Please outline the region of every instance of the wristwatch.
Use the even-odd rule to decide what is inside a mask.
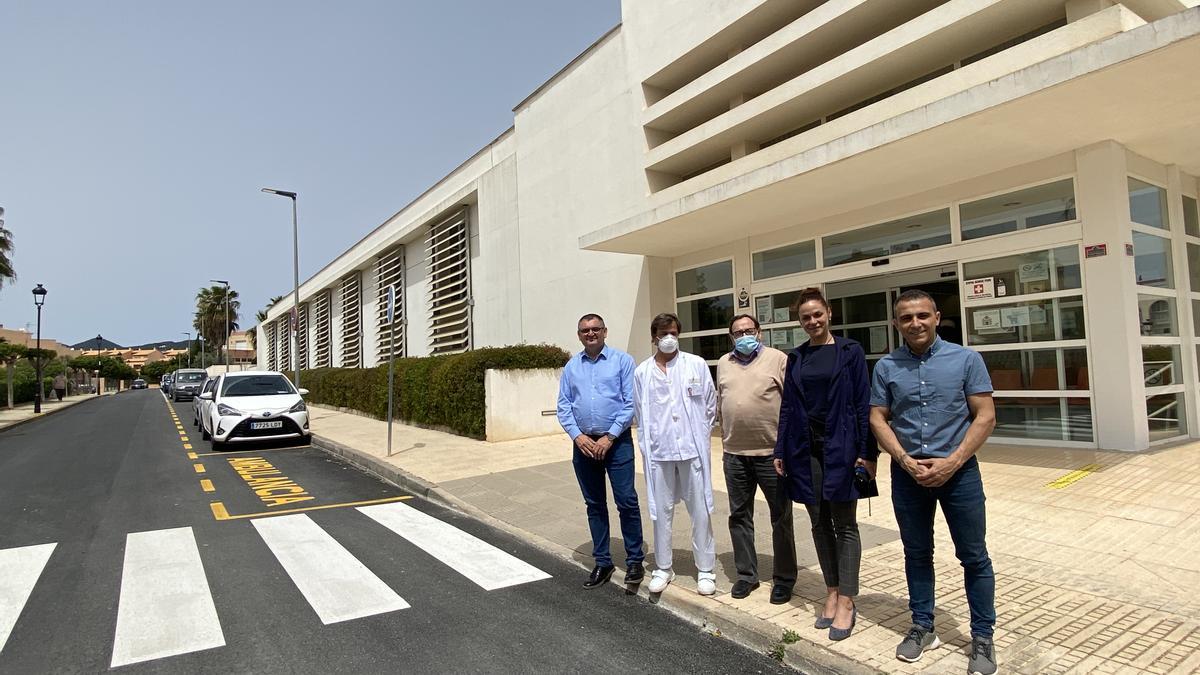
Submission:
[[[606,433],[605,436],[609,439],[611,444],[617,440],[617,436],[614,435],[610,433]]]

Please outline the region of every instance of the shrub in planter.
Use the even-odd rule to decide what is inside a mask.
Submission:
[[[570,357],[568,353],[552,345],[519,345],[510,347],[483,348],[459,354],[397,359],[395,363],[394,413],[397,418],[412,424],[446,429],[458,434],[481,439],[485,437],[485,374],[488,369],[512,370],[562,367]],[[310,391],[309,402],[357,410],[379,419],[385,419],[387,414],[387,363],[373,368],[327,368],[304,371],[301,378],[303,386]]]

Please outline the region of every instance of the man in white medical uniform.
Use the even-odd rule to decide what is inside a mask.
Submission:
[[[681,500],[685,503],[692,522],[692,546],[696,564],[698,593],[712,596],[715,592],[715,545],[710,517],[713,507],[710,459],[711,429],[715,426],[717,398],[710,370],[702,357],[679,351],[680,321],[675,314],[663,313],[653,319],[650,330],[656,354],[639,365],[634,374],[634,401],[638,443],[644,462],[647,486],[648,510],[654,525],[654,550],[657,569],[652,574],[648,590],[653,593],[661,593],[675,577],[672,567],[672,526],[675,504]]]

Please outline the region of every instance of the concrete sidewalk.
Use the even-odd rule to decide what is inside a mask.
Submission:
[[[0,407],[0,431],[16,426],[98,397],[94,394],[78,394],[67,397],[61,402],[53,398],[43,401],[41,414],[33,413],[33,403],[20,404],[11,409]]]
[[[1196,470],[1200,444],[1188,444],[1137,454],[989,445],[979,454],[988,498],[989,545],[997,575],[997,654],[1002,672],[1041,673],[1200,673],[1200,535],[1200,475]],[[859,518],[864,545],[858,622],[852,638],[835,644],[812,626],[825,594],[803,507],[794,509],[799,576],[791,604],[770,605],[768,582],[743,601],[727,595],[735,576],[718,439],[714,439],[715,530],[718,556],[718,593],[713,599],[697,596],[685,507],[678,506],[674,540],[676,580],[658,602],[710,630],[722,632],[755,648],[781,650],[786,661],[807,671],[964,673],[969,650],[969,618],[961,574],[945,524],[938,518],[936,564],[939,571],[937,631],[946,646],[928,653],[918,665],[895,660],[893,651],[910,624],[902,549],[888,496],[890,468],[885,456],[879,466],[881,497],[860,505]],[[392,457],[385,457],[386,423],[314,406],[310,411],[316,442],[412,489],[486,517],[540,545],[580,562],[580,583],[592,565],[586,515],[571,464],[570,443],[565,435],[498,443],[488,443],[397,424]],[[760,574],[768,581],[772,567],[769,525],[760,496],[756,532]],[[652,543],[639,457],[639,483],[647,547]],[[612,502],[613,550],[620,565],[619,523]]]

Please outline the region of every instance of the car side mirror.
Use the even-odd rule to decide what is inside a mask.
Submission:
[[[198,398],[209,401],[213,400],[213,392],[205,392],[200,394]]]
[[[309,394],[309,390],[304,388],[301,388],[297,390],[297,391],[300,396],[306,396]]]

